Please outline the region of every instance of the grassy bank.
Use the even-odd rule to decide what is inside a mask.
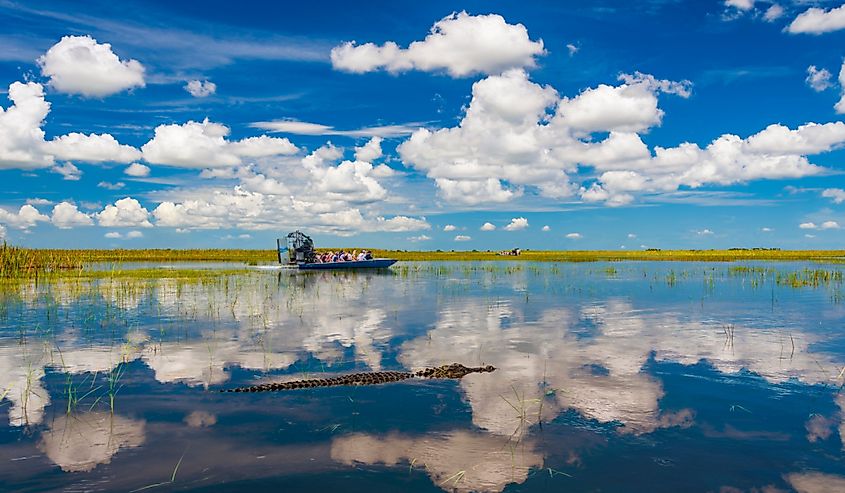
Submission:
[[[122,262],[228,261],[255,264],[276,262],[277,255],[274,250],[214,249],[179,250],[175,249],[92,250],[29,249],[2,245],[0,249],[0,278],[31,277],[42,275],[80,275],[97,276],[91,271],[83,267],[87,264],[101,262],[117,264],[116,270]],[[600,251],[596,250],[574,251],[525,251],[519,256],[500,256],[491,251],[404,251],[375,249],[373,253],[377,257],[388,257],[406,261],[527,261],[560,262],[623,261],[627,260],[650,261],[739,261],[762,260],[778,261],[793,260],[835,261],[845,260],[845,250],[680,250]]]

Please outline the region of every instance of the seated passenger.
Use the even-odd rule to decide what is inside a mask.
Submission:
[[[358,261],[362,261],[366,260],[366,256],[365,251],[362,251],[357,255],[356,260]]]
[[[372,260],[373,258],[373,257],[370,251],[368,249],[365,254],[365,260]]]

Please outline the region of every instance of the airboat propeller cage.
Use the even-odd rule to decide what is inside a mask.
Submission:
[[[288,234],[286,238],[286,246],[282,246],[282,239],[277,239],[278,257],[280,263],[298,264],[314,262],[316,256],[313,241],[310,237],[297,230]],[[287,261],[283,260],[283,253],[287,252]]]

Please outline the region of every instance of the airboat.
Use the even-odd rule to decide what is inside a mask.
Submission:
[[[328,262],[319,262],[313,241],[310,237],[299,231],[294,231],[283,238],[277,239],[278,259],[281,264],[296,265],[300,270],[375,269],[382,269],[387,268],[396,263],[397,259],[383,258],[377,258],[366,260],[359,260]]]

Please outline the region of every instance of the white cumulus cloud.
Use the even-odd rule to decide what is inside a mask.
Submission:
[[[496,226],[493,224],[489,222],[485,222],[480,228],[481,231],[492,231],[496,230]]]
[[[766,10],[763,17],[766,22],[772,22],[782,17],[785,12],[783,7],[778,4],[773,4]]]
[[[52,171],[58,174],[62,175],[63,179],[69,181],[77,181],[81,179],[83,172],[70,162],[67,162],[62,164],[54,166],[52,169]]]
[[[211,122],[206,118],[203,122],[189,121],[182,125],[176,124],[161,125],[157,127],[153,138],[142,147],[143,158],[150,163],[189,168],[216,168],[237,166],[241,164],[243,157],[262,157],[295,154],[298,150],[288,139],[263,136],[247,138],[233,143],[226,139],[230,132],[229,128],[222,124]]]
[[[799,224],[799,228],[802,229],[817,229],[818,226],[813,222],[807,222]]]
[[[107,227],[153,227],[149,220],[149,211],[143,207],[136,199],[130,197],[126,197],[118,200],[113,204],[108,205],[100,212],[95,215],[100,226]]]
[[[546,225],[544,225],[540,231],[547,232],[551,230],[550,226]]]
[[[822,223],[820,227],[822,229],[839,229],[840,227],[837,221],[830,220]]]
[[[822,191],[822,197],[829,198],[835,203],[838,204],[845,202],[845,190],[837,188],[829,188]]]
[[[456,237],[455,235],[454,241],[458,241],[459,242],[463,241],[467,241],[471,240],[471,237],[466,235],[457,235]]]
[[[832,75],[826,68],[819,69],[814,65],[810,65],[807,70],[807,76],[805,80],[808,86],[810,86],[815,91],[820,92],[832,87],[831,79]]]
[[[566,238],[575,240],[582,239],[582,235],[580,233],[576,232],[572,232],[565,235]]]
[[[40,213],[36,208],[29,204],[25,204],[15,213],[0,207],[0,223],[4,224],[12,228],[24,230],[34,227],[39,222],[47,222],[51,219],[45,215]]]
[[[513,218],[509,224],[504,227],[504,230],[509,231],[516,231],[521,230],[527,228],[529,224],[527,219],[523,217],[519,217],[517,218]]]
[[[473,16],[463,12],[452,14],[435,23],[424,40],[413,42],[405,49],[390,40],[382,45],[367,43],[359,45],[353,41],[347,42],[332,49],[330,58],[335,69],[355,73],[364,73],[383,69],[393,73],[414,70],[433,72],[444,71],[454,77],[463,77],[478,73],[497,74],[512,68],[534,67],[536,56],[545,54],[542,40],[532,41],[525,26],[521,24],[508,24],[502,16],[495,14]]]
[[[45,151],[51,154],[57,159],[72,161],[92,163],[107,162],[127,163],[141,158],[141,152],[131,146],[121,144],[110,134],[85,134],[73,132],[56,138],[44,144]]]
[[[448,224],[444,226],[443,231],[446,232],[451,232],[456,230],[457,228],[456,226],[449,224]]]
[[[138,163],[131,163],[128,167],[124,169],[124,174],[134,177],[145,177],[149,175],[151,170],[148,166]]]
[[[790,24],[786,30],[791,33],[795,34],[799,33],[816,34],[820,34],[839,30],[845,28],[845,5],[827,10],[815,7],[810,8],[797,16]]]
[[[355,148],[355,160],[371,163],[382,156],[382,151],[381,144],[383,140],[382,137],[374,136],[363,146]]]
[[[733,7],[737,9],[745,11],[750,10],[754,7],[755,0],[725,0],[725,5],[729,7]]]
[[[120,60],[108,43],[99,44],[92,36],[65,36],[37,60],[43,76],[49,77],[49,86],[60,92],[91,97],[103,97],[135,87],[145,87],[144,68],[137,60]]]
[[[61,202],[53,207],[51,221],[53,225],[61,229],[68,229],[80,226],[88,226],[93,225],[93,221],[90,216],[78,210],[77,205],[67,202]]]
[[[215,93],[217,88],[216,84],[210,81],[190,80],[184,87],[184,89],[193,96],[199,98],[207,97]]]

